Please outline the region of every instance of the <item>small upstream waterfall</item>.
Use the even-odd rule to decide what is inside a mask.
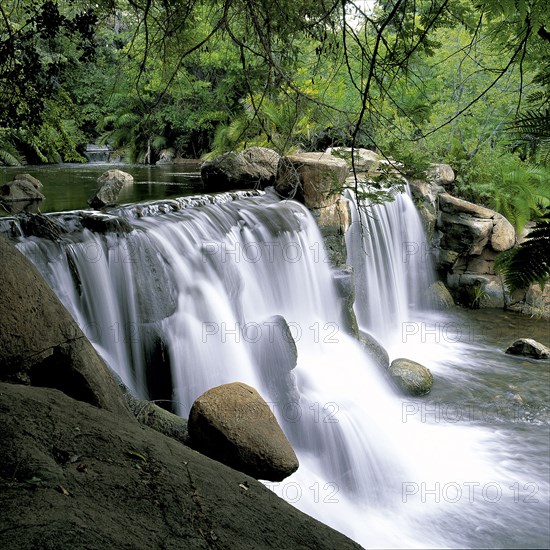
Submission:
[[[397,194],[394,201],[382,204],[362,203],[360,208],[352,192],[346,195],[352,202],[352,225],[346,235],[349,263],[353,266],[356,285],[355,311],[359,325],[370,332],[386,346],[391,345],[391,340],[399,336],[403,325],[417,311],[428,307],[428,287],[433,282],[431,258],[420,218],[408,189],[404,193]]]
[[[307,209],[293,201],[281,201],[270,193],[256,196],[246,192],[118,208],[115,213],[126,218],[132,230],[123,234],[93,232],[79,225],[77,213],[50,216],[68,231],[55,241],[36,237],[16,237],[19,249],[33,261],[109,365],[138,396],[171,402],[175,411],[186,417],[195,398],[211,387],[236,380],[255,386],[271,407],[298,455],[301,468],[284,482],[267,484],[272,490],[297,507],[371,548],[466,547],[472,530],[491,528],[504,518],[493,521],[485,503],[421,499],[423,489],[476,482],[506,483],[508,478],[490,459],[492,449],[487,432],[460,425],[433,426],[412,413],[419,401],[402,402],[356,340],[344,331],[339,301],[318,228]],[[403,299],[386,298],[402,320],[416,303],[408,283],[394,281]],[[363,317],[360,323],[374,329],[395,330],[393,316],[383,317],[383,300],[378,325]],[[367,259],[384,258],[398,271],[405,263],[388,257],[396,251],[372,250]],[[17,222],[0,223],[0,230],[16,235],[22,232]],[[297,366],[293,362],[283,317],[297,347]],[[377,280],[381,294],[389,282],[382,273]],[[403,214],[402,210],[389,222],[396,225]],[[399,237],[392,237],[402,259]]]

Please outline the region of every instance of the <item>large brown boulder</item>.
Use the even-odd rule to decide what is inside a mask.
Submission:
[[[252,147],[241,152],[233,151],[204,162],[201,167],[201,176],[207,191],[226,191],[234,189],[257,188],[261,189],[274,184],[275,178],[280,157],[278,153],[270,149],[261,147]]]
[[[57,388],[73,398],[127,416],[131,416],[121,393],[111,373],[65,308],[29,260],[3,238],[0,238],[0,333],[2,337],[0,349],[0,381]]]
[[[280,481],[296,471],[299,465],[298,460],[291,446],[267,404],[254,388],[240,382],[236,382],[215,387],[209,390],[196,399],[191,409],[188,424],[190,444],[200,452],[210,457],[258,479]]]
[[[303,153],[282,157],[279,163],[275,188],[281,195],[300,200],[309,208],[324,208],[334,204],[340,195],[340,191],[346,180],[349,169],[346,161],[326,153]]]
[[[106,171],[98,179],[98,183],[100,186],[92,198],[90,198],[88,202],[92,208],[101,208],[107,205],[112,205],[116,204],[119,195],[125,185],[129,185],[133,183],[134,179],[132,175],[117,169]]]
[[[206,457],[181,444],[137,423],[134,419],[124,418],[72,399],[57,390],[0,383],[0,549],[25,550],[32,548],[64,550],[115,549],[251,549],[360,549],[351,540],[294,508],[259,482]]]

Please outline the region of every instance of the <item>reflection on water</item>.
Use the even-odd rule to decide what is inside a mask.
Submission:
[[[98,188],[97,180],[106,170],[119,169],[131,174],[134,178],[134,185],[125,187],[119,197],[119,204],[189,195],[202,192],[203,188],[199,169],[200,161],[185,163],[155,166],[102,164],[73,164],[9,167],[0,169],[0,185],[11,181],[16,174],[28,173],[37,178],[43,183],[44,187],[41,191],[45,196],[45,200],[31,205],[30,212],[55,212],[86,208],[88,207],[87,201]],[[1,209],[0,215],[8,214]]]

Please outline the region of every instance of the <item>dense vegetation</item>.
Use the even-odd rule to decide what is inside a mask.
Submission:
[[[376,3],[345,0],[217,0],[100,0],[93,5],[80,0],[5,0],[0,7],[0,163],[80,161],[86,141],[107,143],[127,160],[154,164],[160,157],[193,156],[262,144],[283,152],[294,150],[319,150],[336,145],[373,148],[404,161],[411,172],[420,171],[433,161],[450,163],[459,175],[454,193],[500,210],[519,228],[550,204],[549,165],[550,31],[546,24],[550,6],[548,0],[380,0]]]

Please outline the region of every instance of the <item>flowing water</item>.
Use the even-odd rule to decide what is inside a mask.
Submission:
[[[428,399],[402,399],[354,339],[344,331],[335,287],[318,230],[308,210],[294,201],[282,201],[270,193],[221,194],[215,199],[192,199],[116,209],[131,222],[133,232],[123,235],[94,233],[77,225],[75,213],[50,217],[73,230],[56,242],[36,237],[16,237],[20,249],[36,265],[108,363],[138,396],[171,401],[176,412],[186,417],[195,398],[212,386],[239,380],[256,387],[272,408],[299,457],[300,469],[283,482],[266,484],[276,493],[304,511],[349,535],[367,548],[466,547],[544,547],[548,538],[548,363],[504,356],[501,342],[482,335],[478,339],[456,338],[458,324],[475,332],[484,322],[452,314],[446,316],[419,312],[421,288],[431,282],[427,263],[415,257],[413,242],[422,247],[422,235],[408,233],[408,198],[398,199],[396,217],[375,217],[389,244],[363,242],[364,234],[350,234],[348,245],[356,264],[358,287],[357,312],[361,326],[379,336],[393,357],[404,355],[424,363],[434,372],[435,385]],[[361,271],[379,260],[386,264],[372,275]],[[298,356],[296,368],[287,328],[295,342]],[[363,311],[367,304],[378,308],[374,317]],[[543,325],[526,325],[532,336]],[[399,296],[389,290],[391,275]],[[358,251],[369,250],[365,262]],[[420,273],[422,279],[411,282],[410,277]]]
[[[39,179],[43,185],[41,192],[45,197],[44,201],[31,203],[24,209],[33,212],[57,212],[87,207],[87,200],[93,196],[98,187],[97,178],[108,170],[119,169],[131,174],[134,178],[134,184],[123,187],[119,199],[120,203],[170,198],[202,192],[203,188],[199,170],[199,161],[184,164],[176,164],[152,166],[108,163],[40,165],[36,166],[0,167],[0,186],[13,180],[14,176],[21,173],[27,173]],[[0,207],[0,216],[10,214]],[[12,207],[16,208],[22,203],[14,203]]]

